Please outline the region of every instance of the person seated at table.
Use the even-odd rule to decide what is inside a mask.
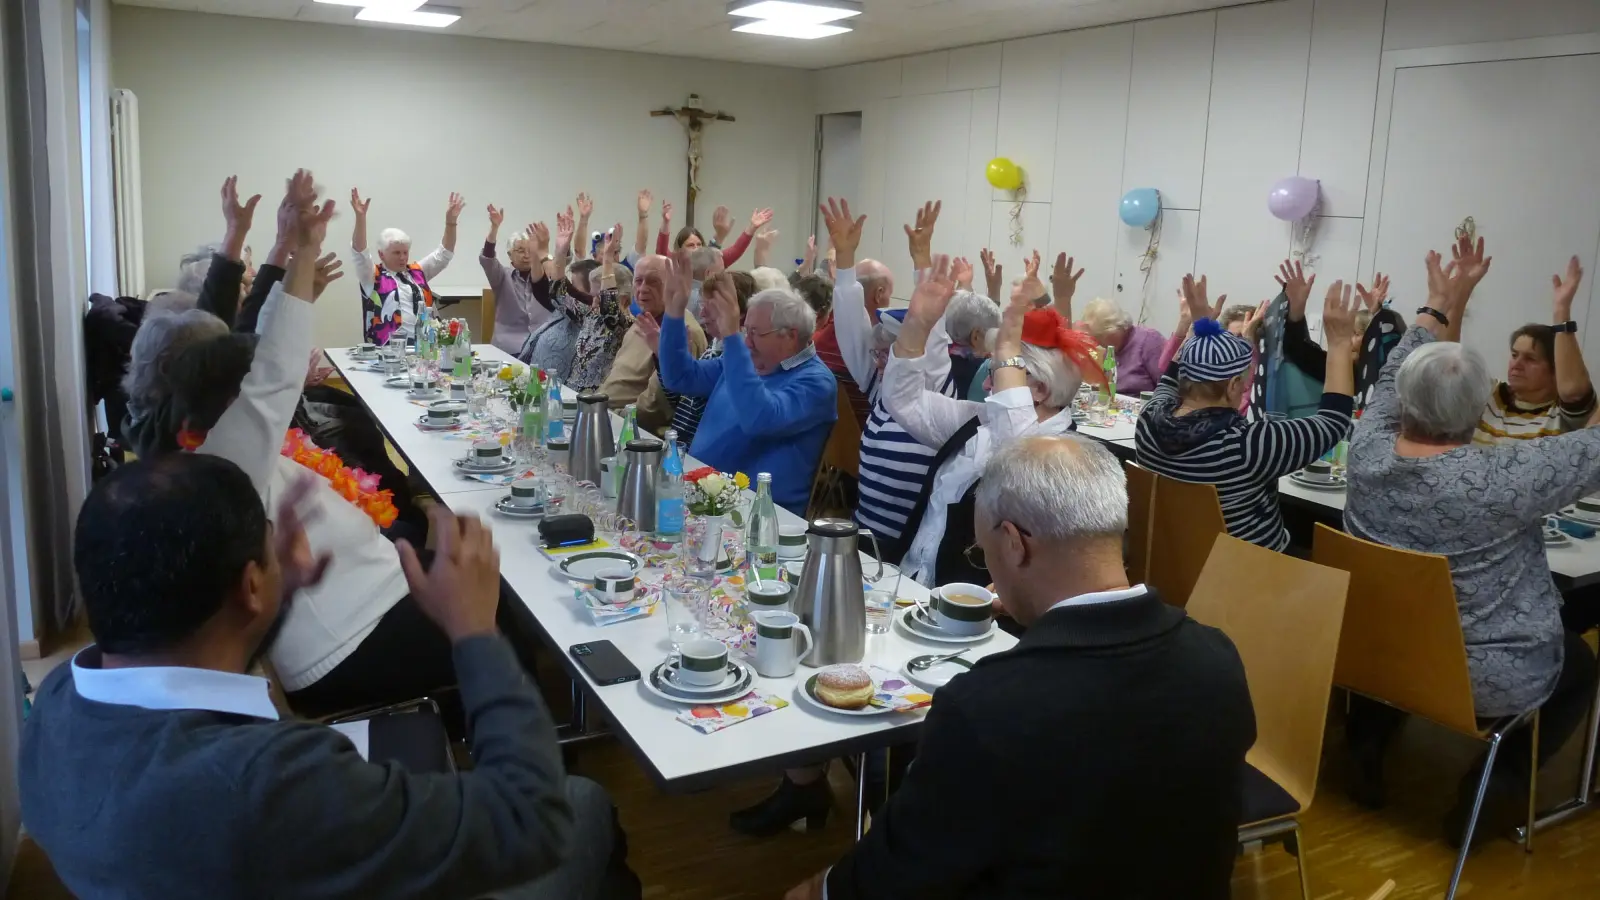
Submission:
[[[494,296],[495,312],[492,345],[508,353],[518,353],[533,330],[550,317],[551,309],[535,299],[533,287],[537,275],[544,276],[543,263],[548,257],[549,236],[547,227],[542,224],[530,225],[527,230],[512,235],[507,248],[509,267],[496,258],[496,243],[499,230],[504,220],[504,208],[488,207],[490,226],[479,260]]]
[[[958,289],[952,299],[943,321],[945,330],[950,337],[951,378],[956,397],[972,399],[974,389],[983,397],[983,381],[987,379],[989,369],[991,332],[997,333],[1002,311],[997,302],[986,296],[967,290]],[[966,270],[971,278],[969,264]]]
[[[1122,466],[1102,444],[1087,438],[1033,435],[997,449],[985,463],[974,503],[976,546],[1007,609],[1027,630],[1013,649],[987,657],[941,690],[923,725],[916,762],[861,841],[833,866],[789,892],[788,900],[853,900],[857,898],[1173,898],[1227,900],[1236,855],[1246,754],[1257,734],[1243,662],[1227,636],[1186,616],[1143,585],[1130,586],[1123,566],[1122,543],[1127,521],[1127,492]]]
[[[392,337],[411,338],[414,323],[424,308],[433,309],[436,301],[429,284],[453,261],[458,217],[466,204],[460,194],[451,193],[447,209],[441,245],[418,262],[410,260],[411,239],[404,231],[389,227],[380,233],[375,254],[368,249],[367,217],[372,199],[362,201],[358,189],[352,189],[350,203],[355,216],[351,250],[351,264],[361,290],[365,341],[384,346]]]
[[[819,321],[828,316],[831,312],[834,304],[835,284],[820,276],[812,274],[791,280],[790,286],[813,310]]]
[[[1277,479],[1318,460],[1347,435],[1351,423],[1353,376],[1350,364],[1330,365],[1318,413],[1303,419],[1247,421],[1239,412],[1254,352],[1252,342],[1223,330],[1207,300],[1207,279],[1185,275],[1182,288],[1196,336],[1185,343],[1139,416],[1136,433],[1137,463],[1158,473],[1184,482],[1215,484],[1230,535],[1279,552],[1288,547],[1290,539],[1277,504]],[[1350,288],[1336,281],[1327,293],[1323,321],[1329,340],[1329,356],[1341,362],[1352,353],[1353,307]]]
[[[1036,251],[1026,263],[1026,277],[1015,286],[996,338],[991,393],[982,404],[948,397],[928,386],[925,372],[947,360],[945,352],[928,352],[929,335],[942,319],[954,290],[947,257],[935,255],[933,267],[912,295],[906,318],[884,368],[883,405],[899,424],[924,446],[939,448],[930,464],[932,475],[925,483],[902,533],[910,537],[899,569],[927,587],[958,581],[984,583],[985,574],[965,552],[973,545],[971,506],[980,474],[990,455],[1026,435],[1062,435],[1075,430],[1070,406],[1086,371],[1092,371],[1092,338],[1071,329],[1055,307],[1036,305],[1047,294],[1038,274],[1041,259]]]
[[[798,296],[786,290],[760,292],[750,299],[741,329],[739,308],[731,283],[721,278],[709,283],[702,310],[724,342],[722,357],[697,361],[689,352],[686,314],[689,290],[686,254],[680,251],[661,324],[640,319],[645,335],[658,330],[662,385],[675,393],[706,398],[706,405],[689,454],[703,463],[724,472],[771,473],[773,502],[798,515],[804,515],[818,461],[837,416],[834,379],[817,357],[810,339],[816,327],[814,313]]]
[[[661,256],[650,255],[642,258],[634,269],[633,278],[635,302],[641,311],[623,338],[609,372],[600,387],[600,392],[607,395],[610,409],[619,410],[636,403],[638,425],[651,433],[661,433],[672,419],[674,405],[657,378],[656,352],[659,344],[646,336],[637,320],[649,317],[658,327],[651,333],[658,336],[660,321],[665,309],[664,302],[667,281],[673,278],[671,261]],[[702,358],[707,348],[707,339],[692,311],[686,311],[685,318],[688,334],[689,352],[697,359]]]
[[[1386,307],[1389,279],[1381,273],[1377,273],[1371,290],[1358,283],[1354,288],[1363,305],[1356,313],[1353,330],[1354,351],[1351,362],[1355,373],[1356,409],[1358,415],[1388,355],[1398,343],[1405,330],[1405,320],[1396,312]],[[1283,357],[1309,379],[1317,383],[1325,380],[1326,352],[1311,334],[1305,315],[1306,303],[1316,276],[1307,278],[1301,264],[1284,260],[1277,280],[1288,302],[1282,337]],[[1369,336],[1369,328],[1374,320],[1379,321],[1380,328]],[[1298,390],[1296,381],[1290,381],[1291,389]]]
[[[819,319],[819,326],[813,337],[818,356],[838,381],[839,389],[844,392],[860,428],[864,431],[871,414],[872,402],[860,388],[846,363],[838,337],[834,314]],[[863,292],[868,327],[877,322],[879,311],[888,308],[893,298],[894,278],[892,271],[881,262],[870,259],[859,259],[855,265],[855,277]]]
[[[1250,364],[1245,373],[1240,403],[1238,409],[1241,416],[1248,415],[1252,400],[1252,387],[1259,357],[1256,347],[1260,329],[1265,320],[1265,303],[1258,307],[1241,304],[1224,307],[1225,294],[1213,309],[1214,316],[1226,332],[1240,337],[1250,344],[1252,355]],[[1178,292],[1179,312],[1178,323],[1160,355],[1160,364],[1164,372],[1184,344],[1193,336],[1192,316],[1181,287]]]
[[[663,385],[662,390],[673,409],[670,427],[678,432],[679,440],[683,446],[691,447],[705,409],[707,397],[683,395],[666,388],[660,372],[659,331],[643,335],[650,343],[657,367],[656,380]],[[750,298],[757,292],[753,276],[750,272],[730,271],[722,275],[731,285],[738,310],[741,327],[747,311]],[[720,358],[724,353],[723,336],[717,330],[718,322],[708,320],[703,327],[709,342],[698,358],[703,361]],[[647,429],[658,435],[663,434],[664,430]]]
[[[492,891],[505,898],[639,897],[611,802],[599,784],[566,775],[550,715],[496,628],[499,554],[485,525],[435,509],[439,545],[430,571],[407,549],[404,571],[429,627],[450,647],[471,721],[475,768],[467,774],[408,772],[398,764],[367,762],[344,734],[321,724],[279,720],[266,679],[252,674],[302,590],[326,574],[327,557],[314,558],[295,506],[304,489],[289,486],[270,521],[249,476],[225,458],[194,454],[171,454],[122,466],[97,483],[78,514],[73,547],[78,586],[94,642],[43,682],[22,735],[18,774],[23,821],[65,885],[77,896],[148,898],[367,896],[481,896]]]
[[[1100,346],[1109,347],[1116,353],[1117,393],[1135,396],[1154,389],[1161,377],[1160,356],[1167,339],[1156,329],[1134,323],[1131,316],[1115,301],[1097,298],[1084,307],[1082,326]]]
[[[679,250],[691,251],[704,247],[721,248],[727,235],[733,230],[733,220],[730,212],[726,206],[718,206],[713,214],[715,240],[708,245],[701,233],[691,225],[687,225],[678,231],[675,237],[671,237],[672,203],[663,203],[661,227],[657,237],[655,254],[668,257],[673,256]],[[748,226],[739,236],[733,245],[720,250],[723,266],[731,266],[741,258],[749,246],[755,234],[773,218],[773,210],[768,208],[754,210]]]
[[[570,370],[566,382],[575,392],[595,391],[604,381],[626,333],[634,320],[628,309],[626,298],[631,293],[632,279],[621,261],[622,227],[619,222],[612,230],[603,245],[598,269],[590,275],[592,294],[588,301],[571,293],[556,301],[558,309],[577,312],[581,318]]]
[[[1459,321],[1488,261],[1474,258],[1446,273],[1436,252],[1427,257],[1429,295],[1426,306],[1387,361],[1350,443],[1345,527],[1353,536],[1398,548],[1446,556],[1450,564],[1479,722],[1540,710],[1538,764],[1549,760],[1585,719],[1597,672],[1593,655],[1578,633],[1562,630],[1562,598],[1553,581],[1541,535],[1544,518],[1600,487],[1600,429],[1587,427],[1563,434],[1484,447],[1472,445],[1491,377],[1480,354],[1448,339],[1451,322]],[[1527,814],[1531,732],[1526,726],[1507,735],[1499,750],[1475,838],[1507,831]],[[1390,707],[1353,696],[1346,733],[1358,768],[1353,793],[1363,804],[1383,804],[1382,762],[1385,746],[1405,715]],[[1445,820],[1446,838],[1459,847],[1483,769],[1483,759],[1460,782],[1456,805]],[[1556,280],[1557,308],[1576,292],[1583,271],[1575,266]]]
[[[551,306],[552,315],[530,334],[517,356],[523,362],[547,372],[563,382],[567,381],[572,368],[578,335],[592,302],[590,291],[591,278],[600,265],[597,261],[586,259],[564,263],[570,256],[570,233],[562,245],[558,239],[558,261],[547,263],[545,275],[533,284],[532,290],[538,302]]]
[[[241,467],[273,509],[289,485],[314,472],[314,486],[302,503],[314,551],[332,557],[326,578],[300,595],[284,619],[282,638],[272,646],[271,661],[295,710],[312,717],[359,707],[412,699],[453,683],[449,647],[431,627],[408,589],[396,547],[379,530],[395,514],[386,495],[362,487],[346,461],[287,435],[301,392],[312,327],[315,265],[333,203],[317,208],[310,174],[301,170],[291,182],[285,201],[295,248],[286,280],[274,286],[260,317],[260,336],[230,333],[222,321],[197,311],[135,343],[133,367],[160,373],[141,400],[147,414],[128,436],[141,459],[187,450],[225,457]],[[501,606],[501,625],[517,648],[527,671],[533,673],[538,632],[525,606],[513,598]]]

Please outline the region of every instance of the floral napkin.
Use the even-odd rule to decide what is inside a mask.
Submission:
[[[535,469],[520,470],[514,470],[508,473],[498,474],[480,474],[463,472],[458,470],[458,474],[465,479],[492,485],[507,486],[521,479],[537,477]]]
[[[584,607],[596,625],[602,627],[649,616],[655,612],[659,601],[659,588],[642,587],[636,594],[635,598],[627,604],[620,605],[608,602],[590,590],[582,588],[575,588],[575,596]]]
[[[775,695],[762,696],[759,692],[753,691],[745,696],[732,702],[716,706],[696,706],[674,718],[704,734],[709,734],[789,706],[789,702]]]
[[[878,690],[869,704],[874,707],[891,709],[898,712],[909,711],[929,705],[933,699],[931,694],[910,682],[902,675],[875,665],[865,666]]]

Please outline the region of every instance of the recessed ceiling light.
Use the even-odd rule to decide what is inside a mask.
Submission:
[[[732,31],[754,34],[810,40],[852,32],[852,28],[829,24],[778,21],[768,20],[753,20],[745,24],[734,27]]]
[[[410,10],[388,8],[380,6],[368,6],[355,16],[357,20],[427,27],[445,27],[460,19],[459,13],[451,13],[428,11],[422,9]]]
[[[776,21],[821,24],[860,15],[863,11],[863,4],[854,0],[732,0],[728,7],[728,15]]]

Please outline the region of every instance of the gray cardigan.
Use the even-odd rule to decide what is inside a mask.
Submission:
[[[1401,415],[1395,386],[1398,369],[1410,352],[1433,339],[1427,330],[1413,326],[1388,359],[1356,426],[1349,448],[1349,490],[1344,522],[1348,533],[1369,541],[1449,558],[1479,717],[1516,715],[1544,703],[1553,690],[1563,662],[1561,599],[1551,576],[1541,534],[1543,518],[1600,488],[1600,428],[1586,428],[1564,435],[1506,442],[1490,447],[1467,445],[1428,458],[1405,458],[1394,453]]]
[[[25,729],[19,763],[24,825],[49,856],[63,881],[77,897],[211,900],[215,898],[467,898],[529,881],[556,868],[567,854],[574,823],[552,721],[503,638],[482,636],[457,643],[454,659],[477,759],[475,770],[461,775],[417,774],[364,761],[344,736],[328,727],[199,710],[155,710],[90,701],[76,693],[71,665],[60,666],[46,679]]]

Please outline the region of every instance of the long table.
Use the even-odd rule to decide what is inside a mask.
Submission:
[[[663,790],[696,791],[755,773],[768,772],[916,740],[926,710],[867,717],[850,717],[813,709],[795,700],[796,687],[817,670],[802,667],[791,678],[757,678],[753,689],[791,701],[790,707],[705,735],[674,719],[688,707],[672,705],[647,692],[639,683],[597,686],[571,660],[566,649],[578,643],[609,639],[644,673],[666,657],[670,648],[663,614],[604,627],[595,626],[576,601],[570,584],[551,575],[552,563],[535,548],[536,525],[496,515],[491,508],[505,489],[460,478],[450,464],[468,450],[467,442],[417,430],[414,423],[422,410],[404,398],[404,391],[384,387],[384,376],[355,367],[347,348],[327,350],[327,355],[412,467],[456,514],[474,514],[493,523],[501,553],[502,573],[512,590],[528,608],[568,674],[602,708],[615,734],[631,748],[645,769]],[[910,657],[960,648],[907,636],[896,626],[887,634],[868,635],[865,662],[896,671]],[[1013,647],[1016,639],[999,630],[987,641],[971,646],[966,658],[972,660]],[[507,362],[510,357],[489,345],[477,345],[478,357]],[[906,578],[899,589],[902,596],[927,596],[924,589]],[[801,519],[780,509],[780,517],[791,524]]]

